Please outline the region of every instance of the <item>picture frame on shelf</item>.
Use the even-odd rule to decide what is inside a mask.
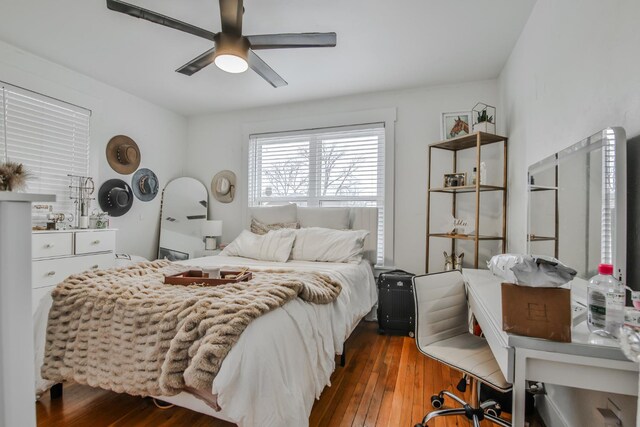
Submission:
[[[448,188],[455,187],[465,186],[467,181],[467,173],[449,173],[444,175],[444,188]]]
[[[441,122],[441,136],[442,140],[445,140],[461,136],[468,135],[471,131],[471,126],[473,117],[471,111],[463,111],[461,112],[448,112],[442,113]]]

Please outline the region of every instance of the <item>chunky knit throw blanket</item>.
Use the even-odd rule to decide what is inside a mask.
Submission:
[[[139,263],[129,268],[87,272],[69,277],[52,291],[53,303],[49,313],[44,364],[42,368],[42,378],[58,382],[67,380],[133,395],[174,395],[187,388],[211,392],[212,383],[225,357],[251,321],[297,297],[312,303],[325,304],[334,301],[341,291],[341,284],[320,273],[277,270],[254,271],[252,281],[211,287],[168,285],[163,284],[163,274],[175,274],[187,268],[167,261]]]

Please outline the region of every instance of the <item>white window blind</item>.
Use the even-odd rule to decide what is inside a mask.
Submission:
[[[301,206],[321,206],[338,207],[365,206],[378,208],[378,264],[382,265],[384,260],[385,140],[384,122],[364,125],[298,131],[273,134],[250,135],[249,154],[249,206],[272,205],[294,202]]]
[[[89,159],[90,111],[85,109],[26,90],[7,85],[2,85],[1,123],[0,150],[3,159],[22,163],[31,175],[28,184],[27,192],[56,194],[58,200],[54,205],[54,211],[75,213],[75,206],[69,195],[69,174],[86,176],[89,172]]]

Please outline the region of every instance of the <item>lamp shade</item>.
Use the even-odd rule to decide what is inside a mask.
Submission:
[[[201,230],[204,237],[211,236],[222,236],[222,227],[223,221],[219,220],[206,220],[202,222]]]

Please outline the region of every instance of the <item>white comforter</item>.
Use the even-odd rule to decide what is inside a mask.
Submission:
[[[284,263],[265,262],[236,257],[215,256],[185,261],[181,263],[196,266],[249,266],[255,268],[281,268],[322,272],[340,281],[344,288],[334,304],[316,305],[296,299],[252,322],[226,357],[212,385],[212,393],[217,395],[217,402],[223,410],[216,412],[200,400],[187,393],[161,398],[166,401],[236,423],[242,427],[306,426],[314,401],[330,381],[330,376],[335,367],[335,354],[342,354],[344,342],[358,323],[372,308],[378,299],[371,267],[366,261],[357,264],[291,261]],[[46,296],[34,316],[35,334],[37,390],[43,390],[47,385],[39,376],[44,354],[44,344],[47,315],[51,302],[50,296]]]

